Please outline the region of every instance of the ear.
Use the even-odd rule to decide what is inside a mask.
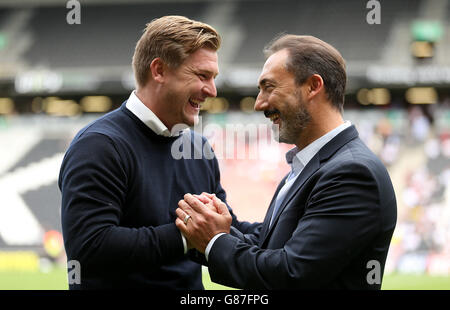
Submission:
[[[154,58],[150,65],[150,70],[152,79],[159,83],[165,82],[164,81],[164,80],[166,73],[167,67],[160,57]]]
[[[312,99],[318,95],[323,89],[324,91],[324,82],[321,76],[317,74],[313,74],[307,79],[306,84],[307,97],[308,99]]]

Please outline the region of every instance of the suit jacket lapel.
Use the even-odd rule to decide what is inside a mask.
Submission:
[[[317,157],[317,153],[310,161],[302,171],[293,184],[291,188],[287,194],[276,214],[272,224],[265,232],[263,239],[261,244],[263,244],[267,238],[270,234],[270,233],[276,225],[279,217],[282,212],[286,206],[295,195],[302,186],[307,179],[318,169],[320,165],[318,155]],[[269,226],[270,221],[272,214],[270,211],[270,216],[265,218],[265,225]]]
[[[315,173],[325,161],[329,159],[337,150],[350,141],[358,137],[358,133],[354,125],[352,125],[340,133],[325,145],[310,161],[302,171],[295,181],[290,190],[287,194],[275,217],[271,226],[269,228],[269,225],[276,196],[284,183],[286,176],[278,187],[276,192],[273,198],[269,209],[264,220],[263,229],[260,242],[260,246],[262,246],[277,223],[279,217],[285,208],[295,195],[298,192],[309,177]]]
[[[275,203],[276,198],[283,185],[284,185],[289,173],[282,179],[282,180],[278,186],[274,194],[270,203],[268,211],[267,211],[264,219],[260,236],[260,241],[259,245],[261,246],[269,225]]]

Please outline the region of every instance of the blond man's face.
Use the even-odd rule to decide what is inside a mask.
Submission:
[[[192,54],[177,68],[169,71],[166,77],[165,88],[165,103],[166,119],[169,127],[179,124],[185,124],[192,127],[198,121],[198,117],[201,106],[208,97],[216,97],[217,93],[214,79],[218,75],[219,69],[217,52],[206,48],[201,48]]]

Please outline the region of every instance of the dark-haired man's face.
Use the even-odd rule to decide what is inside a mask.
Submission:
[[[307,109],[307,104],[304,99],[301,92],[301,86],[296,85],[294,75],[287,70],[286,63],[289,56],[287,50],[280,50],[269,57],[264,66],[258,82],[258,86],[260,90],[255,105],[255,110],[259,111],[263,111],[266,117],[270,118],[273,123],[273,130],[279,134],[279,142],[292,144],[296,144],[302,131],[310,121],[311,117]]]

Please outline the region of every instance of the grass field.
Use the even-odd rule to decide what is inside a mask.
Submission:
[[[65,290],[68,288],[66,271],[62,268],[55,268],[47,273],[39,272],[0,272],[0,290]],[[450,290],[450,277],[439,277],[418,275],[390,274],[384,276],[382,289],[387,290]],[[208,274],[204,271],[203,276],[203,282],[206,289],[214,290],[231,289],[212,282],[211,281]]]

